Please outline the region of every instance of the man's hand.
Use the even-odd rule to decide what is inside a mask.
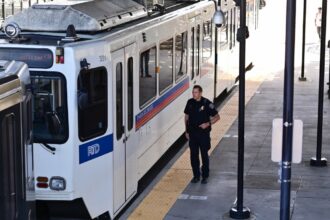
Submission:
[[[199,128],[205,129],[209,127],[210,126],[210,122],[205,122],[207,123],[204,123],[198,126],[201,127]]]
[[[189,139],[189,133],[187,132],[185,132],[185,136],[187,139],[188,141]]]

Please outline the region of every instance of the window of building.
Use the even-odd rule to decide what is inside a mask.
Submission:
[[[127,85],[128,95],[127,99],[128,105],[128,125],[127,123],[128,131],[129,131],[133,128],[134,118],[134,113],[133,109],[134,105],[134,96],[133,91],[134,93],[133,86],[133,75],[134,71],[133,68],[134,66],[132,57],[131,56],[128,60],[127,64],[128,76]]]
[[[68,124],[66,92],[66,81],[63,75],[59,73],[51,72],[53,73],[45,72],[31,72],[31,80],[33,95],[33,139],[35,143],[64,143],[68,138]]]
[[[184,33],[177,35],[175,41],[175,79],[176,81],[185,75],[186,75],[187,71],[187,41],[188,37],[187,36],[187,32],[184,32]]]
[[[160,44],[159,53],[160,58],[159,61],[160,68],[159,79],[159,92],[162,93],[172,86],[173,84],[173,42],[174,44],[173,38],[170,39]]]
[[[202,61],[203,63],[207,61],[212,55],[212,22],[210,21],[208,21],[203,24],[203,33],[202,50]]]
[[[156,46],[144,51],[140,54],[140,72],[139,89],[139,93],[140,101],[139,99],[140,107],[142,107],[148,103],[154,98],[156,97],[157,90],[156,83],[157,85],[156,70],[156,56],[157,52],[156,47]]]
[[[78,80],[78,118],[79,134],[79,138],[83,141],[99,136],[105,133],[108,125],[107,124],[108,117],[107,116],[107,73],[105,67],[100,67],[92,69],[82,69],[79,75]]]

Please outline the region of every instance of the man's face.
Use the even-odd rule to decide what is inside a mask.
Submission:
[[[195,100],[199,100],[201,98],[202,94],[202,92],[200,92],[198,88],[194,88],[196,89],[193,89],[192,93],[193,97]]]

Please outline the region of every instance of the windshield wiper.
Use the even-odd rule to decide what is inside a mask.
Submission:
[[[55,154],[56,148],[49,145],[45,143],[41,143],[44,147],[51,151],[52,154]]]

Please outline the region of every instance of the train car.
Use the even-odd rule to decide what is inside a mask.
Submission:
[[[60,2],[38,4],[7,19],[3,27],[5,34],[1,35],[0,46],[0,59],[14,59],[26,62],[30,70],[33,93],[33,127],[35,148],[34,153],[36,197],[39,203],[51,213],[93,218],[100,216],[115,217],[136,194],[139,181],[179,137],[184,132],[183,111],[186,101],[190,98],[192,85],[199,84],[205,88],[204,96],[213,99],[234,85],[238,72],[232,69],[234,65],[236,40],[234,36],[237,29],[237,9],[233,1],[223,1],[222,9],[230,20],[222,29],[216,29],[212,23],[215,3],[208,1],[176,3],[166,9],[165,13],[149,14],[144,6],[134,1],[99,0],[97,1],[70,1],[65,5]],[[214,64],[217,48],[221,48],[218,55],[219,71],[215,72]],[[217,43],[215,39],[215,35],[219,35]]]
[[[33,162],[32,133],[32,117],[31,92],[29,88],[30,82],[28,66],[21,62],[0,60],[0,151],[0,219],[8,220],[21,219],[31,220],[35,218],[34,185]]]

